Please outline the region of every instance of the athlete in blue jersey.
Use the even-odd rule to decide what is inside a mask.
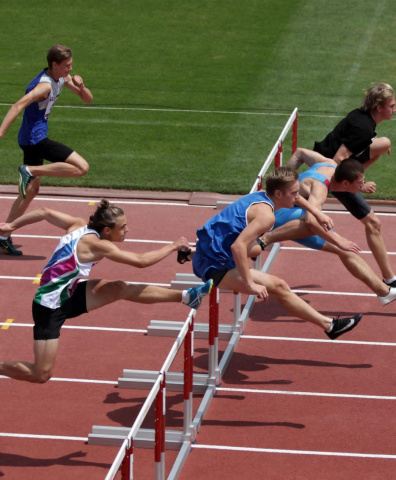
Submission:
[[[273,231],[266,233],[260,238],[261,246],[288,240],[292,240],[309,248],[320,250],[338,255],[344,265],[350,273],[368,286],[378,297],[382,305],[386,305],[396,299],[396,288],[387,285],[378,278],[366,262],[358,255],[359,249],[356,244],[345,239],[333,231],[325,232],[319,229],[311,214],[300,207],[289,209],[285,208],[277,210],[275,214],[276,219]],[[358,192],[364,184],[364,169],[359,161],[352,159],[346,159],[339,165],[334,161],[309,150],[298,148],[289,161],[287,165],[298,168],[304,161],[311,167],[299,176],[300,183],[299,194],[320,210],[327,197],[329,190],[343,192]],[[260,251],[260,247],[256,246],[253,256],[257,256]],[[319,235],[312,235],[313,231]]]
[[[191,308],[197,309],[212,287],[212,281],[183,291],[169,289],[153,285],[133,284],[122,281],[88,278],[92,266],[105,258],[112,261],[134,267],[143,268],[156,264],[177,250],[188,246],[187,238],[181,237],[172,243],[155,250],[142,253],[136,253],[119,249],[113,242],[123,242],[128,231],[126,216],[121,208],[103,199],[87,223],[84,219],[71,216],[55,210],[43,208],[28,212],[9,224],[0,224],[0,232],[4,235],[8,235],[18,228],[44,220],[65,230],[65,234],[61,239],[53,254],[44,268],[39,287],[32,303],[34,344],[34,363],[26,362],[0,362],[0,374],[19,380],[35,383],[44,383],[51,378],[56,359],[61,327],[67,319],[74,318],[119,300],[124,300],[146,304],[168,302],[183,303]]]
[[[48,51],[47,58],[48,66],[33,79],[28,86],[24,96],[13,105],[9,110],[0,126],[0,141],[20,113],[24,109],[23,121],[18,136],[18,142],[24,153],[24,165],[19,167],[19,190],[20,194],[12,206],[6,221],[11,222],[24,213],[30,203],[39,191],[40,177],[44,176],[61,177],[80,177],[87,173],[89,166],[86,160],[71,148],[48,138],[47,134],[48,126],[48,119],[52,109],[64,85],[84,101],[90,103],[93,98],[89,89],[85,86],[82,78],[76,74],[73,78],[70,74],[72,67],[72,51],[64,45],[55,45]],[[22,255],[21,251],[14,248],[11,238],[0,237],[0,247],[9,255]],[[44,160],[52,163],[43,165]]]
[[[267,299],[269,295],[275,297],[288,312],[297,317],[313,323],[323,329],[330,338],[334,339],[355,327],[361,318],[360,314],[353,317],[332,319],[321,314],[299,297],[293,293],[285,281],[275,276],[250,268],[248,260],[256,243],[257,236],[272,229],[275,221],[275,211],[280,208],[292,208],[296,203],[307,209],[316,217],[321,225],[332,228],[332,222],[329,217],[320,215],[320,210],[308,204],[306,200],[299,196],[298,174],[296,170],[288,167],[280,167],[269,174],[266,179],[266,191],[253,193],[243,197],[227,207],[207,222],[197,233],[198,239],[192,260],[194,273],[204,280],[213,279],[215,285],[227,290],[254,295],[263,300]]]

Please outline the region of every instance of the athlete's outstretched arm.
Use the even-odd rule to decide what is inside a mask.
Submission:
[[[37,223],[44,220],[67,231],[71,231],[84,225],[88,222],[82,218],[78,217],[74,217],[65,213],[47,208],[40,208],[27,213],[21,216],[9,223],[4,223],[0,224],[0,235],[7,236],[11,235],[12,232],[26,225]]]
[[[336,162],[334,160],[327,158],[315,151],[303,148],[298,147],[293,154],[287,163],[286,166],[297,169],[304,163],[309,167],[317,163],[327,163],[336,165]]]

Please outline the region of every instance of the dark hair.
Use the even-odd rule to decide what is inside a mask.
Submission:
[[[49,50],[47,54],[47,60],[48,66],[51,70],[52,66],[52,63],[55,62],[59,65],[63,60],[71,58],[73,54],[71,49],[64,45],[58,44],[52,46]]]
[[[298,173],[296,169],[287,166],[283,166],[275,169],[267,175],[266,180],[266,192],[273,196],[275,190],[283,190],[286,185],[291,182],[298,180]]]
[[[119,207],[115,205],[109,203],[109,201],[105,199],[102,199],[94,214],[89,217],[88,228],[92,229],[96,231],[100,234],[105,227],[113,228],[117,222],[117,218],[124,215],[124,211]]]
[[[334,174],[334,179],[338,182],[347,181],[351,183],[358,179],[361,175],[365,173],[365,169],[361,163],[355,159],[350,158],[342,161],[337,167]]]

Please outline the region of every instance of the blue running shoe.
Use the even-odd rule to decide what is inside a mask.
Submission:
[[[19,191],[23,198],[26,198],[26,189],[28,185],[30,182],[34,177],[28,173],[26,165],[22,165],[18,167],[19,177]]]
[[[22,255],[22,251],[16,249],[13,245],[11,237],[8,237],[8,238],[4,240],[0,240],[0,248],[2,248],[6,254],[14,256],[18,256]]]
[[[186,305],[194,309],[198,309],[204,297],[209,294],[212,288],[213,284],[213,280],[211,279],[204,284],[199,286],[193,287],[188,289],[189,299]]]

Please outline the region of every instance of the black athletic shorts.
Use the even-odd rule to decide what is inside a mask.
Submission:
[[[85,313],[87,313],[86,300],[86,281],[80,281],[77,286],[72,296],[60,307],[56,309],[51,309],[32,301],[32,311],[33,319],[35,324],[33,329],[34,335],[34,340],[46,340],[59,338],[61,328],[67,318],[73,318]]]
[[[208,270],[210,271],[206,274],[207,279],[213,279],[213,286],[216,287],[220,284],[221,280],[222,280],[229,270],[228,269],[224,269],[218,270],[213,269],[212,271]]]
[[[361,220],[367,216],[371,212],[371,208],[365,199],[360,193],[340,192],[331,192],[334,197],[338,199],[353,216],[358,219]]]
[[[24,164],[33,166],[42,165],[44,160],[52,162],[64,162],[74,151],[69,147],[61,143],[52,140],[48,138],[46,138],[34,145],[20,145],[20,146],[24,153]]]

